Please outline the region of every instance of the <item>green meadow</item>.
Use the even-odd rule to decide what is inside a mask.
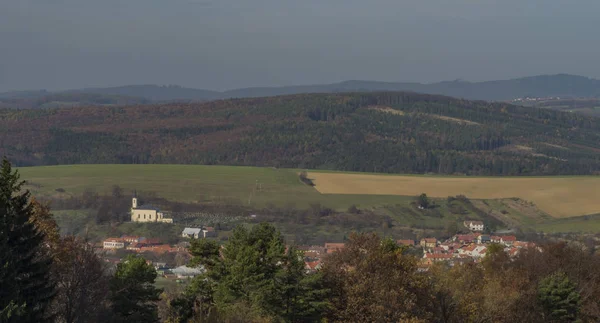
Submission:
[[[435,199],[437,209],[422,211],[410,205],[415,196],[386,195],[366,194],[322,194],[316,189],[301,182],[298,177],[298,170],[253,167],[191,165],[64,165],[60,166],[25,167],[19,168],[19,172],[34,196],[45,198],[51,197],[62,198],[78,195],[89,189],[100,194],[110,194],[112,186],[119,185],[127,195],[135,190],[143,198],[144,194],[152,194],[169,200],[193,203],[229,203],[258,208],[270,205],[285,207],[308,208],[312,203],[339,210],[345,210],[353,204],[362,209],[372,209],[378,214],[389,215],[395,225],[418,227],[443,228],[448,222],[479,218],[484,214],[493,215],[514,226],[525,227],[546,232],[600,232],[600,218],[594,216],[559,219],[552,218],[527,201],[514,199],[472,199],[474,209],[467,208],[460,214],[452,211],[443,198]],[[55,212],[62,222],[77,224],[84,219],[73,216],[67,211]],[[420,187],[426,194],[428,187]]]
[[[353,195],[341,194],[323,195],[313,188],[299,181],[297,170],[253,167],[189,165],[64,165],[60,166],[25,167],[19,168],[22,178],[28,181],[28,187],[36,197],[66,197],[80,194],[86,190],[92,190],[98,193],[110,193],[112,185],[118,185],[127,193],[131,193],[135,190],[141,195],[150,192],[169,200],[184,202],[219,203],[217,202],[235,203],[257,207],[261,207],[270,204],[281,206],[293,205],[297,207],[304,208],[316,203],[335,209],[345,209],[354,203],[360,207],[369,207],[385,204],[393,204],[407,199],[405,197],[380,195]]]

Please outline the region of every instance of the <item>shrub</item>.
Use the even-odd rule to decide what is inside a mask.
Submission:
[[[307,173],[306,171],[302,171],[299,175],[299,179],[304,183],[307,185],[311,186],[315,186],[315,185],[312,181],[312,180],[307,177]]]

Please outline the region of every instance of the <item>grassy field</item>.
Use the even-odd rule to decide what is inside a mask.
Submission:
[[[509,227],[524,227],[549,232],[576,232],[583,231],[600,232],[600,217],[568,217],[581,215],[600,213],[599,195],[600,177],[470,177],[370,174],[311,171],[308,177],[314,180],[316,187],[307,186],[299,181],[298,170],[248,167],[185,165],[70,165],[19,168],[22,178],[30,182],[27,186],[36,197],[66,197],[80,194],[85,190],[90,189],[102,194],[110,194],[112,185],[120,185],[126,193],[137,190],[140,195],[150,192],[170,200],[185,202],[218,203],[239,203],[253,207],[272,205],[306,208],[315,203],[339,210],[345,210],[353,204],[362,209],[371,209],[376,215],[389,217],[395,227],[442,229],[449,223],[470,219],[499,219]],[[86,222],[97,210],[53,210],[63,232],[68,233],[86,226],[99,237],[114,235],[109,227],[97,227]],[[346,232],[335,224],[320,228],[299,226],[287,233],[292,234],[301,229],[308,234],[329,236],[341,239]],[[412,204],[415,196],[423,192],[436,199],[437,207],[431,210],[419,210]],[[471,199],[472,208],[461,202],[452,202],[465,209],[457,213],[446,201],[446,197],[463,194]],[[148,234],[149,228],[128,227],[126,222],[120,231]]]
[[[385,195],[402,195],[413,196],[423,192],[432,197],[443,197],[462,194],[474,199],[502,199],[516,197],[532,202],[540,209],[554,217],[567,217],[598,213],[600,209],[600,177],[596,176],[544,177],[512,177],[508,178],[494,177],[458,177],[442,176],[438,177],[418,176],[398,176],[363,174],[353,174],[312,172],[308,175],[314,182],[318,191],[324,194],[362,194]]]
[[[595,233],[600,232],[600,213],[595,215],[584,216],[576,217],[559,219],[555,219],[533,226],[536,230],[545,232],[549,233],[564,232],[578,232]]]
[[[22,178],[29,182],[28,188],[35,196],[44,197],[55,196],[59,197],[82,193],[85,189],[91,189],[99,193],[110,193],[112,185],[120,185],[127,193],[135,191],[142,192],[155,192],[158,196],[171,200],[185,202],[231,202],[260,207],[269,204],[280,206],[293,205],[304,208],[314,203],[320,203],[325,206],[337,209],[345,209],[354,203],[360,207],[370,207],[378,205],[395,203],[401,198],[397,196],[375,195],[349,195],[345,194],[323,195],[311,187],[299,182],[297,170],[249,167],[187,165],[65,165],[61,166],[27,167],[19,168]],[[58,193],[56,189],[63,189],[65,193]]]
[[[187,202],[232,202],[259,207],[269,204],[280,206],[293,205],[297,207],[307,207],[315,202],[336,209],[345,209],[354,203],[362,208],[386,205],[406,204],[408,198],[424,192],[429,196],[442,198],[462,194],[472,199],[500,200],[515,197],[534,203],[538,208],[555,217],[566,217],[600,213],[600,177],[587,176],[555,177],[465,177],[343,173],[337,172],[310,172],[309,177],[315,180],[316,189],[301,183],[297,175],[297,170],[253,167],[186,165],[66,165],[62,166],[27,167],[19,168],[22,178],[29,182],[28,187],[35,196],[45,197],[78,194],[89,188],[99,193],[109,193],[112,185],[119,185],[127,192],[153,192],[166,199]],[[509,207],[518,211],[518,206]],[[497,204],[494,209],[502,206]]]

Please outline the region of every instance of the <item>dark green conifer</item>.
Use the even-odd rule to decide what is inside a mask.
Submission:
[[[30,221],[33,211],[29,191],[21,191],[23,184],[17,171],[12,171],[11,164],[3,158],[0,168],[0,322],[41,322],[49,319],[46,315],[48,306],[55,293],[54,285],[50,278],[51,259],[44,247],[44,235]]]

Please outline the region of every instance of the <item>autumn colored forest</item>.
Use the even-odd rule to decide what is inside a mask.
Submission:
[[[180,103],[118,107],[54,108],[44,109],[0,110],[0,155],[6,155],[17,166],[94,163],[224,164],[392,173],[427,173],[485,175],[527,175],[596,174],[600,172],[600,119],[546,109],[521,107],[507,104],[463,100],[440,96],[398,92],[376,93],[312,94],[262,98],[220,100],[203,103]]]

